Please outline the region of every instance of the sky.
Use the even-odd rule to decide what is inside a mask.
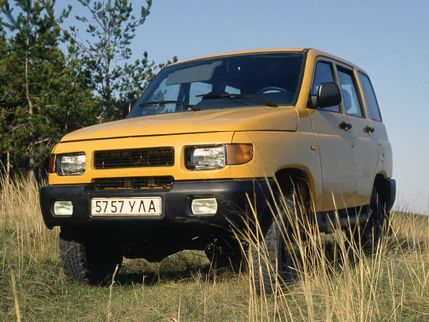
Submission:
[[[290,47],[312,47],[340,56],[360,66],[368,72],[375,88],[383,117],[393,149],[394,177],[397,181],[397,197],[396,208],[429,214],[429,125],[429,0],[361,0],[357,1],[337,0],[153,0],[153,7],[144,25],[139,28],[132,45],[133,51],[137,56],[147,50],[150,58],[161,64],[175,55],[181,60],[212,54],[239,50]],[[70,3],[64,0],[58,0],[59,4]],[[134,0],[135,6],[144,1]],[[81,10],[77,4],[75,13]]]

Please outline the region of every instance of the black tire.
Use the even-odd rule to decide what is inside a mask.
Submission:
[[[388,226],[388,213],[386,210],[386,205],[377,187],[374,187],[372,193],[369,208],[369,214],[367,220],[359,226],[355,236],[356,244],[363,250],[366,255],[374,254],[381,243],[387,234]]]
[[[252,245],[251,250],[252,269],[253,279],[255,289],[258,294],[270,294],[274,293],[276,289],[281,288],[285,282],[293,282],[298,278],[303,266],[302,248],[305,244],[298,242],[303,222],[298,222],[302,216],[302,211],[303,207],[298,205],[301,203],[290,193],[284,197],[286,204],[279,207],[285,209],[279,213],[278,218],[272,218],[259,244]]]
[[[60,256],[66,277],[75,281],[96,284],[105,284],[110,282],[117,265],[121,265],[122,261],[122,257],[120,253],[114,250],[100,247],[95,245],[87,244],[78,241],[66,240],[60,236],[59,243]]]

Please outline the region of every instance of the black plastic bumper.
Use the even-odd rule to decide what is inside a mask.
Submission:
[[[387,210],[391,210],[395,201],[396,195],[396,182],[394,179],[388,178],[387,180],[386,178],[388,185],[387,202],[386,204]]]
[[[122,190],[97,190],[91,185],[48,185],[40,190],[41,209],[45,223],[49,228],[56,226],[98,226],[98,224],[106,223],[139,227],[149,229],[167,225],[172,226],[179,224],[191,224],[225,226],[236,218],[242,216],[250,204],[245,194],[256,204],[258,213],[264,211],[267,199],[270,195],[269,187],[273,183],[264,179],[258,180],[219,180],[197,181],[181,181],[175,182],[170,190],[166,191]],[[91,198],[102,197],[146,197],[160,196],[162,200],[162,215],[158,217],[92,217],[90,213]],[[192,214],[191,203],[193,199],[202,197],[211,198],[216,198],[218,205],[218,212],[212,216],[196,216]],[[69,217],[55,216],[53,209],[54,201],[63,200],[71,201],[73,205],[73,215]]]

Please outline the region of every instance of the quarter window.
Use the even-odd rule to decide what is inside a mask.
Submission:
[[[342,94],[342,99],[346,114],[353,116],[363,117],[361,105],[357,94],[356,85],[353,76],[352,71],[343,69],[339,69],[338,74],[340,82],[340,87]]]
[[[326,62],[318,62],[316,67],[311,94],[312,96],[317,95],[318,90],[321,84],[327,82],[335,82],[334,78],[331,64]],[[323,111],[340,112],[339,106],[337,105],[338,106],[333,106],[325,108],[323,108]]]
[[[382,120],[379,108],[373,87],[368,77],[364,74],[360,72],[359,73],[359,78],[361,83],[365,98],[368,111],[369,115],[372,120],[378,121],[382,121]]]

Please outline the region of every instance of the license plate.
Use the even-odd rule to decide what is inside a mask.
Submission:
[[[155,216],[161,216],[162,212],[162,204],[161,197],[138,197],[134,198],[93,198],[91,201],[91,212],[92,216],[144,216],[148,217]]]

